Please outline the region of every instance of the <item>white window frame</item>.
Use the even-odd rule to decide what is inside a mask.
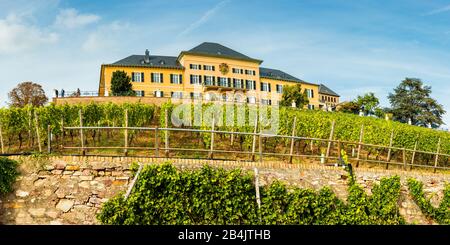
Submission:
[[[190,64],[190,67],[193,67],[190,69],[195,70],[200,70],[200,66],[202,65],[196,64]]]
[[[174,84],[181,84],[180,77],[180,75],[178,74],[172,74],[172,79],[171,83]]]
[[[159,90],[158,90],[154,91],[154,93],[155,97],[159,98],[163,97],[163,91]]]
[[[135,90],[137,98],[138,97],[144,97],[145,95],[145,91],[141,90]]]
[[[161,73],[152,73],[152,82],[155,83],[162,83],[161,80]]]
[[[244,80],[240,79],[235,79],[235,88],[242,88],[242,81]],[[239,86],[238,84],[239,82]]]
[[[308,109],[310,110],[314,110],[315,108],[315,106],[311,104],[308,104]]]
[[[195,85],[199,85],[200,83],[200,75],[192,75],[192,79],[191,84]]]
[[[254,96],[248,96],[247,99],[248,103],[255,104],[256,102],[256,97]]]
[[[143,82],[142,79],[142,73],[140,72],[135,72],[133,73],[134,75],[134,80],[133,78],[134,82]]]
[[[228,78],[226,77],[220,77],[219,84],[219,86],[224,87],[228,87]]]
[[[261,85],[261,91],[264,92],[269,92],[269,83],[262,82]]]
[[[256,83],[254,83],[254,80],[247,80],[245,81],[246,89],[249,90],[256,90],[256,85]],[[250,84],[251,86],[250,88],[246,85]],[[253,85],[254,85],[255,85],[254,87]]]
[[[190,95],[191,98],[196,99],[200,99],[202,96],[202,94],[197,92],[191,92]]]
[[[280,94],[284,93],[283,92],[283,85],[279,84],[277,84],[276,87],[276,92]],[[279,87],[280,89],[281,90],[278,89]]]
[[[271,100],[269,99],[261,99],[261,104],[264,105],[271,105]]]
[[[204,70],[207,71],[213,71],[213,66],[211,65],[204,65]]]
[[[312,97],[313,93],[313,90],[311,89],[306,89],[307,97],[309,98],[313,98],[313,95]]]
[[[175,91],[171,92],[171,98],[174,98],[179,99],[183,98],[183,92],[181,91]]]
[[[213,86],[214,84],[214,80],[213,76],[205,76],[204,79],[205,81],[204,82],[206,86]]]

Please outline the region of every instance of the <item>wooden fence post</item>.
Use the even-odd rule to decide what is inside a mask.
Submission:
[[[155,129],[155,156],[158,157],[159,157],[159,129],[157,126]]]
[[[129,122],[128,117],[128,111],[126,108],[125,113],[125,117],[124,122],[125,126],[124,137],[124,144],[125,148],[124,151],[124,155],[127,156],[128,154],[128,120]]]
[[[42,154],[42,147],[40,139],[40,135],[38,123],[38,117],[36,111],[34,111],[35,122],[35,126],[37,137],[38,145],[40,154],[41,152]]]
[[[212,119],[211,132],[211,136],[210,151],[209,158],[212,159],[213,159],[214,153],[213,155],[214,147],[214,131],[213,133],[215,126],[215,118],[214,115]]]
[[[290,152],[289,163],[292,164],[293,156],[294,145],[295,141],[294,139],[296,132],[296,123],[297,117],[294,117],[292,132],[291,144],[290,148]]]
[[[234,142],[234,127],[232,127],[232,131],[230,132],[232,132],[231,137],[231,148],[233,146]]]
[[[165,126],[166,130],[164,131],[165,135],[165,156],[166,158],[169,157],[169,131],[167,130],[168,126],[168,110],[166,107],[165,112]]]
[[[360,132],[358,148],[357,155],[357,160],[356,167],[359,167],[360,158],[362,146],[364,131],[364,125],[361,125],[361,129]]]
[[[64,120],[62,117],[61,122],[61,137],[60,141],[61,149],[62,151],[64,147]]]
[[[257,168],[254,168],[255,178],[255,184],[256,196],[256,200],[258,208],[258,212],[260,215],[260,211],[259,213],[261,206],[260,194],[259,177],[259,172]],[[261,217],[259,214],[259,216],[261,222]]]
[[[388,151],[387,161],[385,162],[387,162],[386,165],[386,169],[388,169],[390,160],[391,160],[391,153],[392,149],[391,148],[393,144],[394,132],[394,130],[392,130],[391,133],[389,146]]]
[[[441,145],[441,138],[439,138],[437,149],[437,151],[435,159],[434,169],[434,173],[436,173],[438,163],[440,151]]]
[[[79,111],[80,130],[80,134],[81,148],[82,149],[81,152],[83,156],[87,153],[86,152],[84,146],[84,142],[83,125],[83,116],[81,108]]]
[[[50,155],[51,152],[51,148],[52,134],[51,127],[52,126],[48,125],[47,130],[47,138],[48,136],[47,143],[47,150]]]
[[[416,152],[418,145],[418,141],[416,141],[415,144],[412,156],[410,170],[414,169],[413,168],[414,163],[415,159]]]
[[[338,139],[337,143],[338,145],[338,158],[341,158],[342,154],[341,153],[341,143]]]
[[[403,168],[405,171],[407,167],[406,154],[406,148],[404,148],[402,149],[403,153]]]
[[[262,128],[260,128],[259,137],[259,162],[262,163],[263,159],[263,154],[262,139]]]
[[[28,138],[29,136],[28,145],[30,148],[33,146],[32,135],[32,113],[30,107],[28,110]]]
[[[3,136],[2,129],[2,125],[0,122],[0,136],[1,152],[3,154],[5,154],[4,147]]]
[[[333,121],[332,124],[331,128],[330,135],[327,148],[326,157],[326,161],[327,161],[330,154],[330,151],[332,146],[332,142],[334,134],[335,128],[335,121]]]
[[[255,125],[253,137],[252,148],[252,155],[251,160],[254,161],[255,161],[255,157],[256,143],[256,137],[258,122],[258,118],[256,115],[255,120]]]

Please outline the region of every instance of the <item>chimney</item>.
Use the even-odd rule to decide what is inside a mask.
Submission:
[[[150,63],[150,58],[148,49],[147,48],[145,52],[144,63],[148,63],[146,64]]]

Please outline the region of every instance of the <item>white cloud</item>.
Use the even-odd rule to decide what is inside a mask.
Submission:
[[[424,14],[423,15],[423,16],[427,16],[439,14],[441,13],[450,11],[450,5],[448,5],[443,7],[442,7],[428,12]]]
[[[42,45],[43,44],[50,44],[54,43],[58,41],[58,35],[55,33],[46,31],[39,28],[28,23],[22,22],[21,18],[14,14],[10,14],[6,19],[0,19],[0,53],[12,53],[21,51]]]
[[[203,14],[201,18],[194,22],[190,25],[183,31],[179,34],[179,36],[183,36],[189,33],[203,24],[207,22],[210,18],[212,16],[219,10],[227,3],[230,1],[228,0],[224,0],[226,1],[222,1],[216,5],[211,9],[210,9]]]
[[[66,28],[70,28],[70,29],[82,27],[86,25],[94,23],[100,20],[100,16],[93,14],[79,14],[77,10],[72,8],[70,9],[66,9],[60,10],[59,14],[57,16],[54,24],[58,27]]]
[[[87,38],[82,45],[82,50],[91,52],[94,51],[98,51],[108,49],[113,47],[117,42],[117,41],[121,39],[120,36],[125,35],[122,31],[129,29],[129,23],[124,23],[117,21],[115,21],[107,25],[101,26],[96,30],[90,33]],[[105,38],[106,35],[109,38]]]

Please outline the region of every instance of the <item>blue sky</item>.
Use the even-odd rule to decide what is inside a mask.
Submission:
[[[350,100],[363,93],[374,92],[381,100],[383,106],[388,106],[387,95],[406,77],[418,77],[433,88],[433,95],[449,112],[445,117],[445,123],[450,124],[450,1],[436,0],[360,0],[356,1],[340,0],[300,0],[296,1],[222,0],[86,1],[39,0],[33,1],[15,0],[0,0],[0,103],[5,106],[7,94],[18,82],[30,80],[42,84],[50,97],[54,88],[68,90],[97,90],[101,64],[114,62],[131,54],[143,54],[146,48],[153,54],[177,56],[180,51],[189,49],[205,41],[218,42],[252,57],[264,60],[263,66],[280,69],[306,81],[326,84],[340,94],[343,100]]]

